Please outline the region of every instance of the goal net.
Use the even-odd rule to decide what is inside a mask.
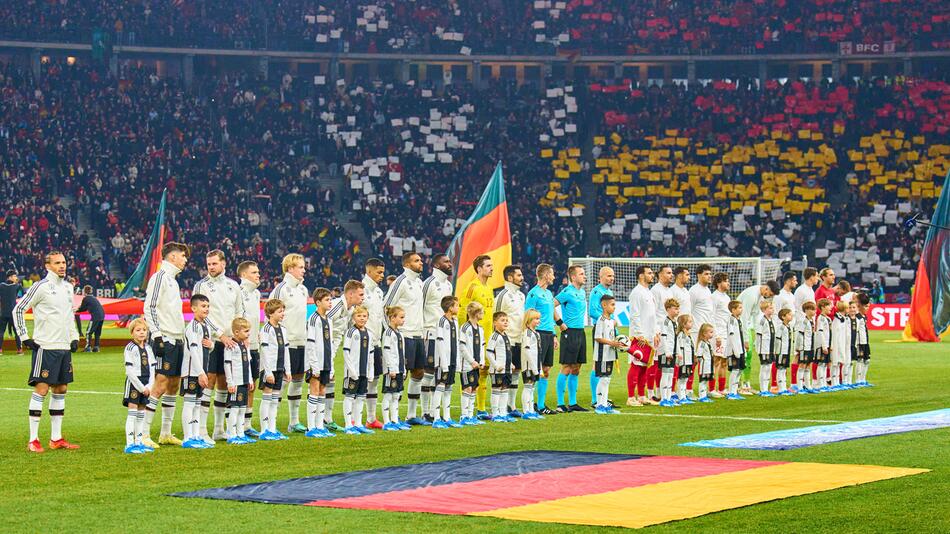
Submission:
[[[729,297],[736,298],[740,292],[752,285],[759,285],[765,281],[776,279],[780,273],[782,266],[789,259],[779,259],[752,257],[739,258],[735,257],[669,258],[658,257],[646,258],[609,258],[587,257],[585,258],[570,258],[569,265],[578,265],[584,268],[587,276],[586,290],[588,294],[598,283],[598,273],[601,268],[607,266],[612,267],[615,273],[615,280],[612,290],[619,300],[625,301],[637,282],[636,271],[639,266],[648,266],[656,272],[661,266],[669,266],[674,269],[679,266],[686,267],[691,272],[689,287],[696,282],[695,268],[704,263],[712,267],[713,273],[724,272],[729,275],[730,285]]]

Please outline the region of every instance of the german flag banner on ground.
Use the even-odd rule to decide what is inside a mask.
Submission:
[[[478,457],[352,472],[181,493],[174,496],[355,509],[479,516],[539,522],[638,528],[789,497],[922,473],[928,470],[861,465],[849,465],[553,451],[521,451]]]

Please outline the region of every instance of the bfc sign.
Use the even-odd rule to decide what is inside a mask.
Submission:
[[[896,45],[894,41],[874,42],[864,43],[860,42],[843,41],[839,43],[839,55],[853,55],[857,54],[870,55],[894,54],[896,51]]]

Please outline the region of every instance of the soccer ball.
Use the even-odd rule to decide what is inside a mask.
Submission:
[[[623,345],[625,350],[629,349],[629,348],[631,344],[630,340],[627,336],[621,335],[619,335],[616,339],[616,341]]]

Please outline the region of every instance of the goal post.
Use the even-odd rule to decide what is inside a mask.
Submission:
[[[730,285],[729,297],[735,298],[745,289],[753,285],[759,285],[766,281],[777,279],[784,264],[791,259],[751,257],[710,257],[690,258],[652,257],[634,258],[584,257],[569,259],[569,266],[577,265],[584,268],[587,276],[585,289],[588,294],[599,283],[598,274],[602,267],[612,267],[616,276],[611,290],[617,298],[617,316],[623,326],[627,324],[626,315],[628,295],[637,284],[636,271],[639,266],[649,266],[656,272],[661,266],[686,267],[691,272],[689,287],[696,282],[695,268],[704,264],[711,266],[713,272],[724,272],[729,275]]]

